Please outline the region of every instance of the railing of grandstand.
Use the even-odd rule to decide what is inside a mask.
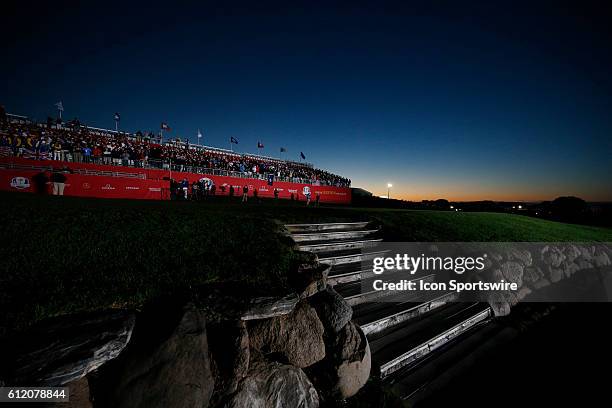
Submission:
[[[26,116],[19,115],[8,113],[5,115],[10,123],[27,124],[31,123],[31,120]]]
[[[129,178],[146,179],[146,174],[142,173],[117,172],[113,171],[105,171],[85,169],[74,169],[68,168],[64,170],[71,172],[69,173],[84,175],[103,176]],[[53,161],[49,161],[49,165],[28,165],[9,162],[0,163],[0,168],[7,169],[25,170],[32,171],[38,171],[42,172],[47,171],[53,171],[58,168],[52,165]]]
[[[171,171],[192,173],[206,175],[224,176],[248,179],[254,179],[267,180],[268,176],[268,173],[263,174],[250,172],[246,172],[232,171],[224,169],[208,168],[200,167],[184,164],[171,163],[160,160],[150,159],[145,163],[140,163],[141,166],[148,168],[161,169]],[[332,185],[323,181],[319,181],[295,177],[280,177],[275,175],[273,180],[277,181],[307,184]]]

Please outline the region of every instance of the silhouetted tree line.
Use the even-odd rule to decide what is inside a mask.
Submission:
[[[488,200],[469,202],[451,202],[447,199],[425,200],[418,202],[382,198],[374,196],[353,195],[353,205],[364,207],[425,210],[450,211],[514,213],[562,222],[601,226],[612,226],[612,203],[588,203],[579,197],[559,197],[552,201],[546,201],[538,203],[510,202],[497,202]]]

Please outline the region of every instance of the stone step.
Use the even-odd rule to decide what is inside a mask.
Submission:
[[[324,264],[328,264],[333,266],[353,263],[367,261],[379,256],[383,256],[390,251],[375,251],[377,252],[365,253],[360,252],[352,254],[335,256],[331,256],[327,254],[319,257],[319,262]]]
[[[361,281],[357,281],[346,284],[343,284],[335,287],[335,290],[344,297],[348,304],[353,307],[368,302],[383,302],[383,299],[394,295],[394,293],[387,291],[383,291],[371,290],[364,293]],[[413,293],[407,292],[403,292],[402,295],[404,300],[413,302],[417,301],[423,294],[417,292]],[[416,278],[413,280],[423,280],[432,283],[435,277],[434,274]]]
[[[333,287],[338,285],[347,283],[360,281],[360,280],[369,278],[374,276],[372,269],[368,268],[361,269],[361,263],[356,263],[358,269],[354,269],[354,268],[336,271],[332,268],[328,277],[327,284]]]
[[[449,344],[474,328],[489,321],[492,316],[492,311],[488,305],[480,303],[450,303],[440,307],[433,312],[424,315],[416,321],[410,321],[406,324],[396,326],[381,332],[379,337],[370,341],[374,360],[379,369],[380,378],[384,379],[401,369],[406,369],[422,361],[432,353],[444,346]]]
[[[388,329],[424,315],[433,311],[453,301],[457,300],[458,296],[457,292],[450,292],[441,295],[437,294],[434,296],[424,296],[422,303],[404,302],[397,304],[385,301],[386,307],[361,315],[354,319],[362,328],[365,334],[371,337]]]
[[[402,370],[389,377],[393,382],[393,392],[412,406],[417,406],[422,400],[444,388],[451,382],[470,371],[475,363],[475,361],[488,359],[495,355],[499,350],[500,345],[507,344],[511,341],[516,339],[517,334],[516,330],[493,323],[481,324],[464,334],[460,341],[450,347],[443,347],[435,353],[430,354],[426,364],[420,364],[407,370],[406,375]]]
[[[364,222],[350,222],[330,223],[308,224],[289,224],[285,225],[286,229],[293,234],[310,232],[331,231],[349,231],[363,229],[370,223],[367,221]]]
[[[370,248],[375,246],[383,240],[381,239],[368,239],[370,240],[349,241],[326,243],[313,244],[301,245],[299,247],[300,250],[310,252],[317,253],[339,251],[350,249],[355,249]]]
[[[310,233],[296,234],[291,234],[291,236],[295,242],[299,243],[304,242],[310,242],[314,241],[329,242],[336,240],[349,239],[360,239],[379,231],[376,229],[370,229],[368,230],[357,230],[345,231],[323,232]]]

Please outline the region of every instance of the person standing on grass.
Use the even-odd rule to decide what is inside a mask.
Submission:
[[[309,206],[311,199],[311,193],[309,189],[305,194],[306,204],[306,206]]]
[[[279,192],[278,188],[275,188],[274,191],[274,197],[275,201],[278,201],[279,197]]]
[[[258,203],[259,203],[258,191],[257,188],[254,188],[253,193],[253,197],[255,202]]]
[[[189,183],[187,179],[185,178],[184,178],[181,183],[181,187],[182,197],[185,201],[186,200],[188,199],[188,195]]]
[[[320,203],[320,193],[321,192],[317,191],[315,201],[315,206],[318,207],[319,207]]]
[[[66,177],[63,173],[58,170],[55,170],[51,176],[51,180],[53,184],[53,195],[57,195],[62,196],[64,195],[64,191],[66,179]]]
[[[244,185],[243,188],[242,203],[246,203],[248,200],[248,185]]]

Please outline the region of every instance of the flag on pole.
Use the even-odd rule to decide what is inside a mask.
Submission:
[[[238,144],[238,140],[236,138],[232,137],[230,137],[230,143],[233,144]]]
[[[161,130],[170,131],[170,128],[167,123],[163,122],[161,124]]]
[[[64,109],[62,101],[60,101],[55,104],[55,105],[59,111],[64,111]]]
[[[300,152],[300,157],[305,160],[306,158],[306,157],[303,152]]]
[[[286,148],[282,147],[280,147],[280,152],[282,153],[287,151]]]
[[[199,141],[202,137],[202,134],[199,128],[197,134],[198,139],[198,143]]]
[[[119,120],[120,122],[120,114],[116,112],[114,115],[114,120],[118,122]]]
[[[264,144],[258,141],[257,144],[257,148],[264,148]]]

